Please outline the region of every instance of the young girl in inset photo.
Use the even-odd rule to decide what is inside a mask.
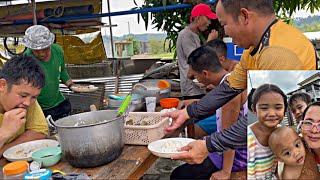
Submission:
[[[258,121],[254,123],[248,127],[248,179],[276,179],[275,173],[277,164],[275,158],[274,154],[271,150],[268,145],[268,139],[271,134],[283,120],[287,106],[287,98],[285,94],[278,86],[271,84],[264,84],[257,88],[254,93],[252,99],[252,111],[256,114]]]

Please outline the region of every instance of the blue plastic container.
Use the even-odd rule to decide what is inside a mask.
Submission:
[[[228,37],[224,38],[223,37],[223,41],[226,43],[227,47],[227,58],[235,60],[240,60],[241,58],[241,56],[244,50],[244,48],[239,47],[235,44],[232,42],[232,38]]]
[[[52,171],[48,169],[42,169],[28,173],[24,176],[24,180],[34,179],[41,180],[49,180],[52,175]]]

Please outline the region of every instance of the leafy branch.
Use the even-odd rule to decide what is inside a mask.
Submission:
[[[148,27],[148,23],[150,18],[152,20],[151,24],[158,30],[164,30],[167,34],[163,47],[171,52],[173,50],[175,50],[176,40],[177,42],[178,33],[189,23],[189,19],[191,8],[186,8],[184,9],[179,9],[175,10],[158,12],[154,13],[146,13],[138,14],[138,22],[140,22],[140,17],[144,20],[146,30]],[[288,23],[292,23],[292,14],[302,9],[307,10],[313,13],[320,10],[320,0],[274,0],[274,8],[276,13],[278,17]],[[144,0],[144,4],[139,7],[135,0],[133,0],[136,6],[138,6],[133,9],[146,8],[159,7],[178,4],[187,3],[194,5],[203,1],[199,0]],[[224,36],[224,31],[219,22],[215,20],[211,24],[206,33],[205,31],[203,36],[206,36],[211,29],[217,29],[222,37]]]

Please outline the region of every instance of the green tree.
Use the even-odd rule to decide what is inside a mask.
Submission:
[[[164,42],[165,44],[164,40],[162,40],[150,39],[149,42],[151,53],[152,54],[160,54],[165,53],[165,49],[163,47]]]
[[[162,45],[170,51],[175,49],[175,45],[177,40],[178,32],[180,31],[189,23],[190,9],[186,8],[187,9],[180,9],[171,11],[167,11],[152,13],[144,13],[138,15],[138,22],[141,16],[144,20],[146,29],[147,29],[149,16],[151,16],[152,21],[152,25],[159,30],[164,30],[167,34],[166,42]],[[282,19],[287,23],[291,23],[293,13],[297,12],[299,10],[304,9],[309,11],[312,13],[316,11],[320,10],[320,0],[274,0],[274,7],[278,17]],[[159,7],[163,6],[179,4],[184,3],[189,3],[193,5],[203,1],[199,0],[144,0],[144,4],[140,8],[144,8]],[[223,37],[223,30],[218,21],[214,21],[209,29],[217,29]]]
[[[135,55],[140,54],[141,50],[140,45],[140,41],[139,41],[135,39],[133,41],[133,50]]]
[[[292,23],[302,31],[305,32],[311,32],[320,31],[320,16],[310,16],[306,18],[299,18],[293,20],[295,21]]]

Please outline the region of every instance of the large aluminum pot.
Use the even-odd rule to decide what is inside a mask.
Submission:
[[[117,117],[117,111],[113,110],[102,110],[100,111],[95,111],[77,114],[60,119],[55,122],[50,119],[50,124],[57,128],[58,135],[62,150],[65,158],[72,166],[81,168],[86,167],[96,167],[110,162],[117,158],[121,153],[124,146],[124,117]]]

